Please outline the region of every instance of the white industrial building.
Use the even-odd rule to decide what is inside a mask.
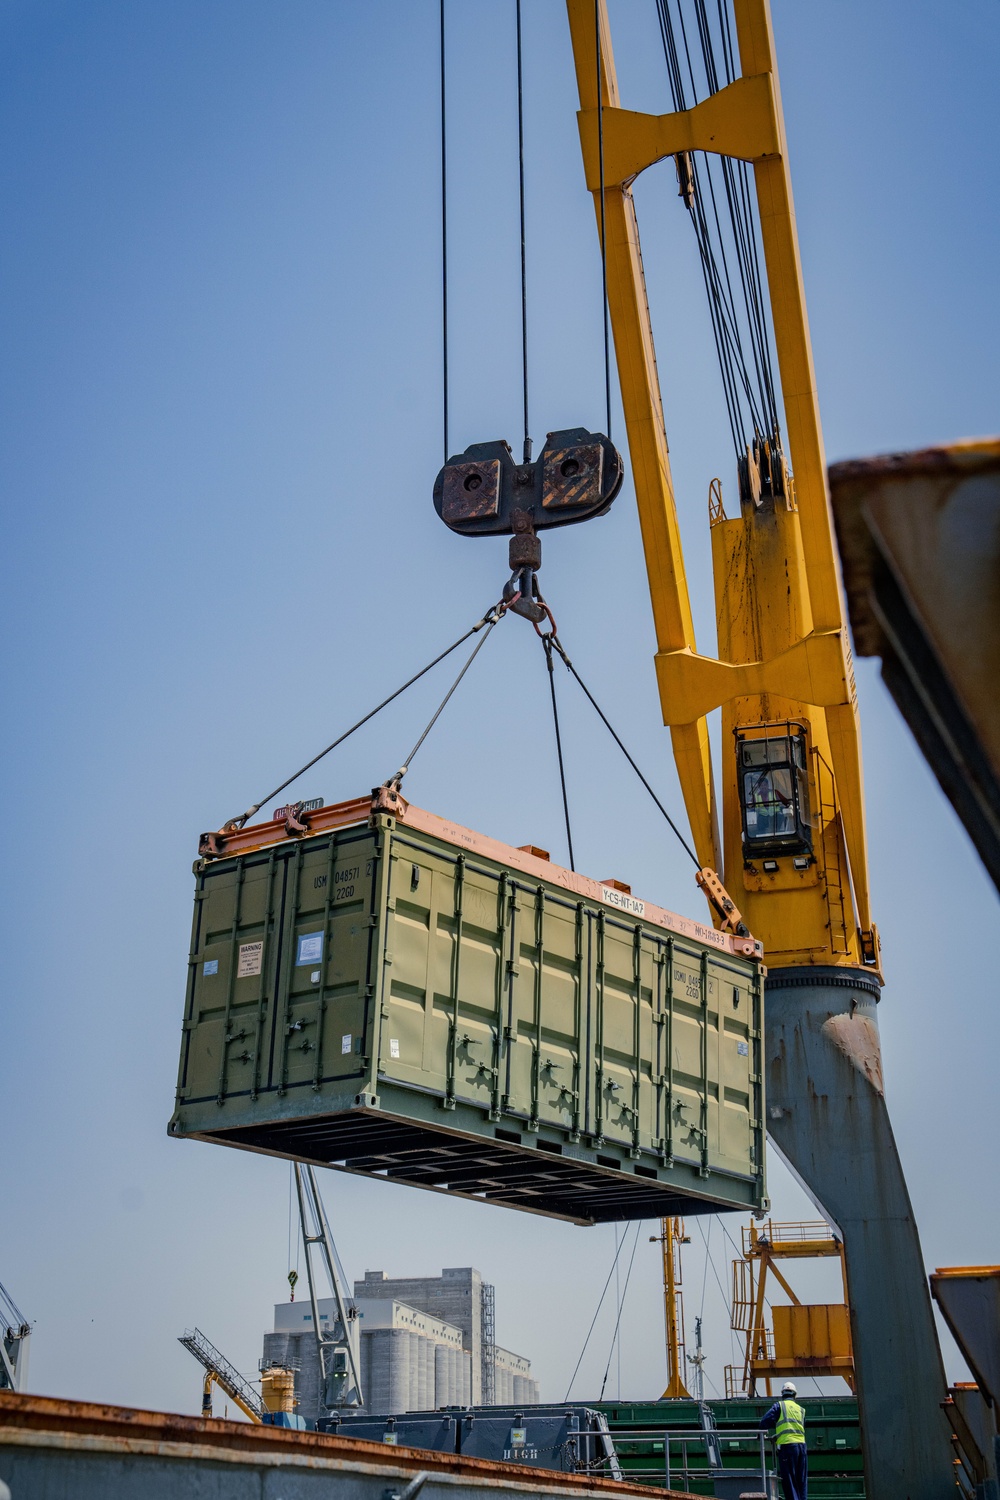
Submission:
[[[366,1411],[381,1414],[477,1404],[533,1405],[540,1399],[528,1359],[496,1346],[493,1336],[493,1288],[472,1268],[448,1268],[439,1277],[390,1279],[382,1271],[370,1272],[353,1286],[360,1333],[360,1371]],[[310,1419],[319,1415],[318,1354],[309,1301],[276,1304],[273,1331],[264,1335],[264,1361],[296,1366],[296,1390],[300,1414]],[[318,1301],[321,1324],[336,1321],[336,1304],[332,1298]]]

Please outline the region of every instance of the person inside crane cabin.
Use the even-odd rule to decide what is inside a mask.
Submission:
[[[804,1410],[796,1401],[797,1389],[794,1383],[788,1381],[782,1386],[781,1398],[766,1411],[759,1424],[761,1429],[774,1430],[778,1461],[784,1500],[807,1500],[807,1450],[804,1431]]]

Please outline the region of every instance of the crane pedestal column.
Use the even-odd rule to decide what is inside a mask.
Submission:
[[[949,1432],[940,1404],[946,1398],[946,1385],[916,1225],[885,1102],[876,1009],[878,981],[867,971],[829,967],[798,967],[772,971],[766,980],[767,1122],[770,1140],[844,1239],[858,1397],[869,1500],[939,1500],[955,1490]]]

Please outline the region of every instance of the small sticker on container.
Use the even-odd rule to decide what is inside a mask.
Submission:
[[[252,977],[260,974],[262,969],[263,945],[262,941],[240,945],[237,970],[237,978]]]
[[[352,1047],[352,1034],[346,1034],[342,1036],[342,1054],[347,1055],[351,1053]]]
[[[311,983],[318,984],[321,979],[321,970],[314,970],[310,976]]]
[[[737,1041],[737,1051],[740,1056],[748,1056],[748,1043],[745,1041]]]
[[[398,1434],[394,1431],[383,1433],[382,1440],[384,1444],[393,1445],[398,1445]]]
[[[525,1445],[526,1441],[526,1428],[522,1427],[514,1427],[511,1429],[510,1442],[510,1447],[521,1447]]]
[[[300,935],[298,939],[296,966],[304,966],[320,962],[323,954],[323,931]]]
[[[389,1045],[391,1059],[399,1059],[400,1055],[400,1046],[398,1038],[390,1038]]]
[[[218,974],[219,962],[216,958],[212,960],[206,960],[203,965],[203,975],[207,976]]]

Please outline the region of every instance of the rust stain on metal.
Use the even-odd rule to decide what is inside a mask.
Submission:
[[[592,503],[600,493],[603,467],[603,450],[600,444],[590,444],[546,451],[544,463],[542,505],[547,510]]]
[[[884,1095],[884,1084],[878,1027],[873,1020],[863,1015],[842,1013],[830,1017],[821,1028],[824,1034],[867,1079],[880,1095]]]
[[[130,1444],[157,1445],[158,1452],[169,1457],[169,1446],[209,1448],[223,1457],[239,1457],[249,1463],[264,1458],[271,1463],[285,1455],[291,1461],[307,1458],[334,1463],[351,1461],[383,1471],[428,1472],[496,1484],[550,1491],[652,1497],[676,1496],[680,1500],[689,1500],[685,1492],[667,1491],[603,1478],[441,1453],[304,1431],[30,1395],[1,1391],[0,1396],[0,1446],[30,1437],[32,1446],[45,1446],[45,1438],[51,1438],[53,1447],[72,1450],[75,1440],[82,1449],[95,1439],[121,1444],[128,1451]]]
[[[500,463],[498,459],[485,459],[480,461],[449,465],[444,469],[442,504],[442,517],[447,523],[496,517],[499,512],[500,486]]]

